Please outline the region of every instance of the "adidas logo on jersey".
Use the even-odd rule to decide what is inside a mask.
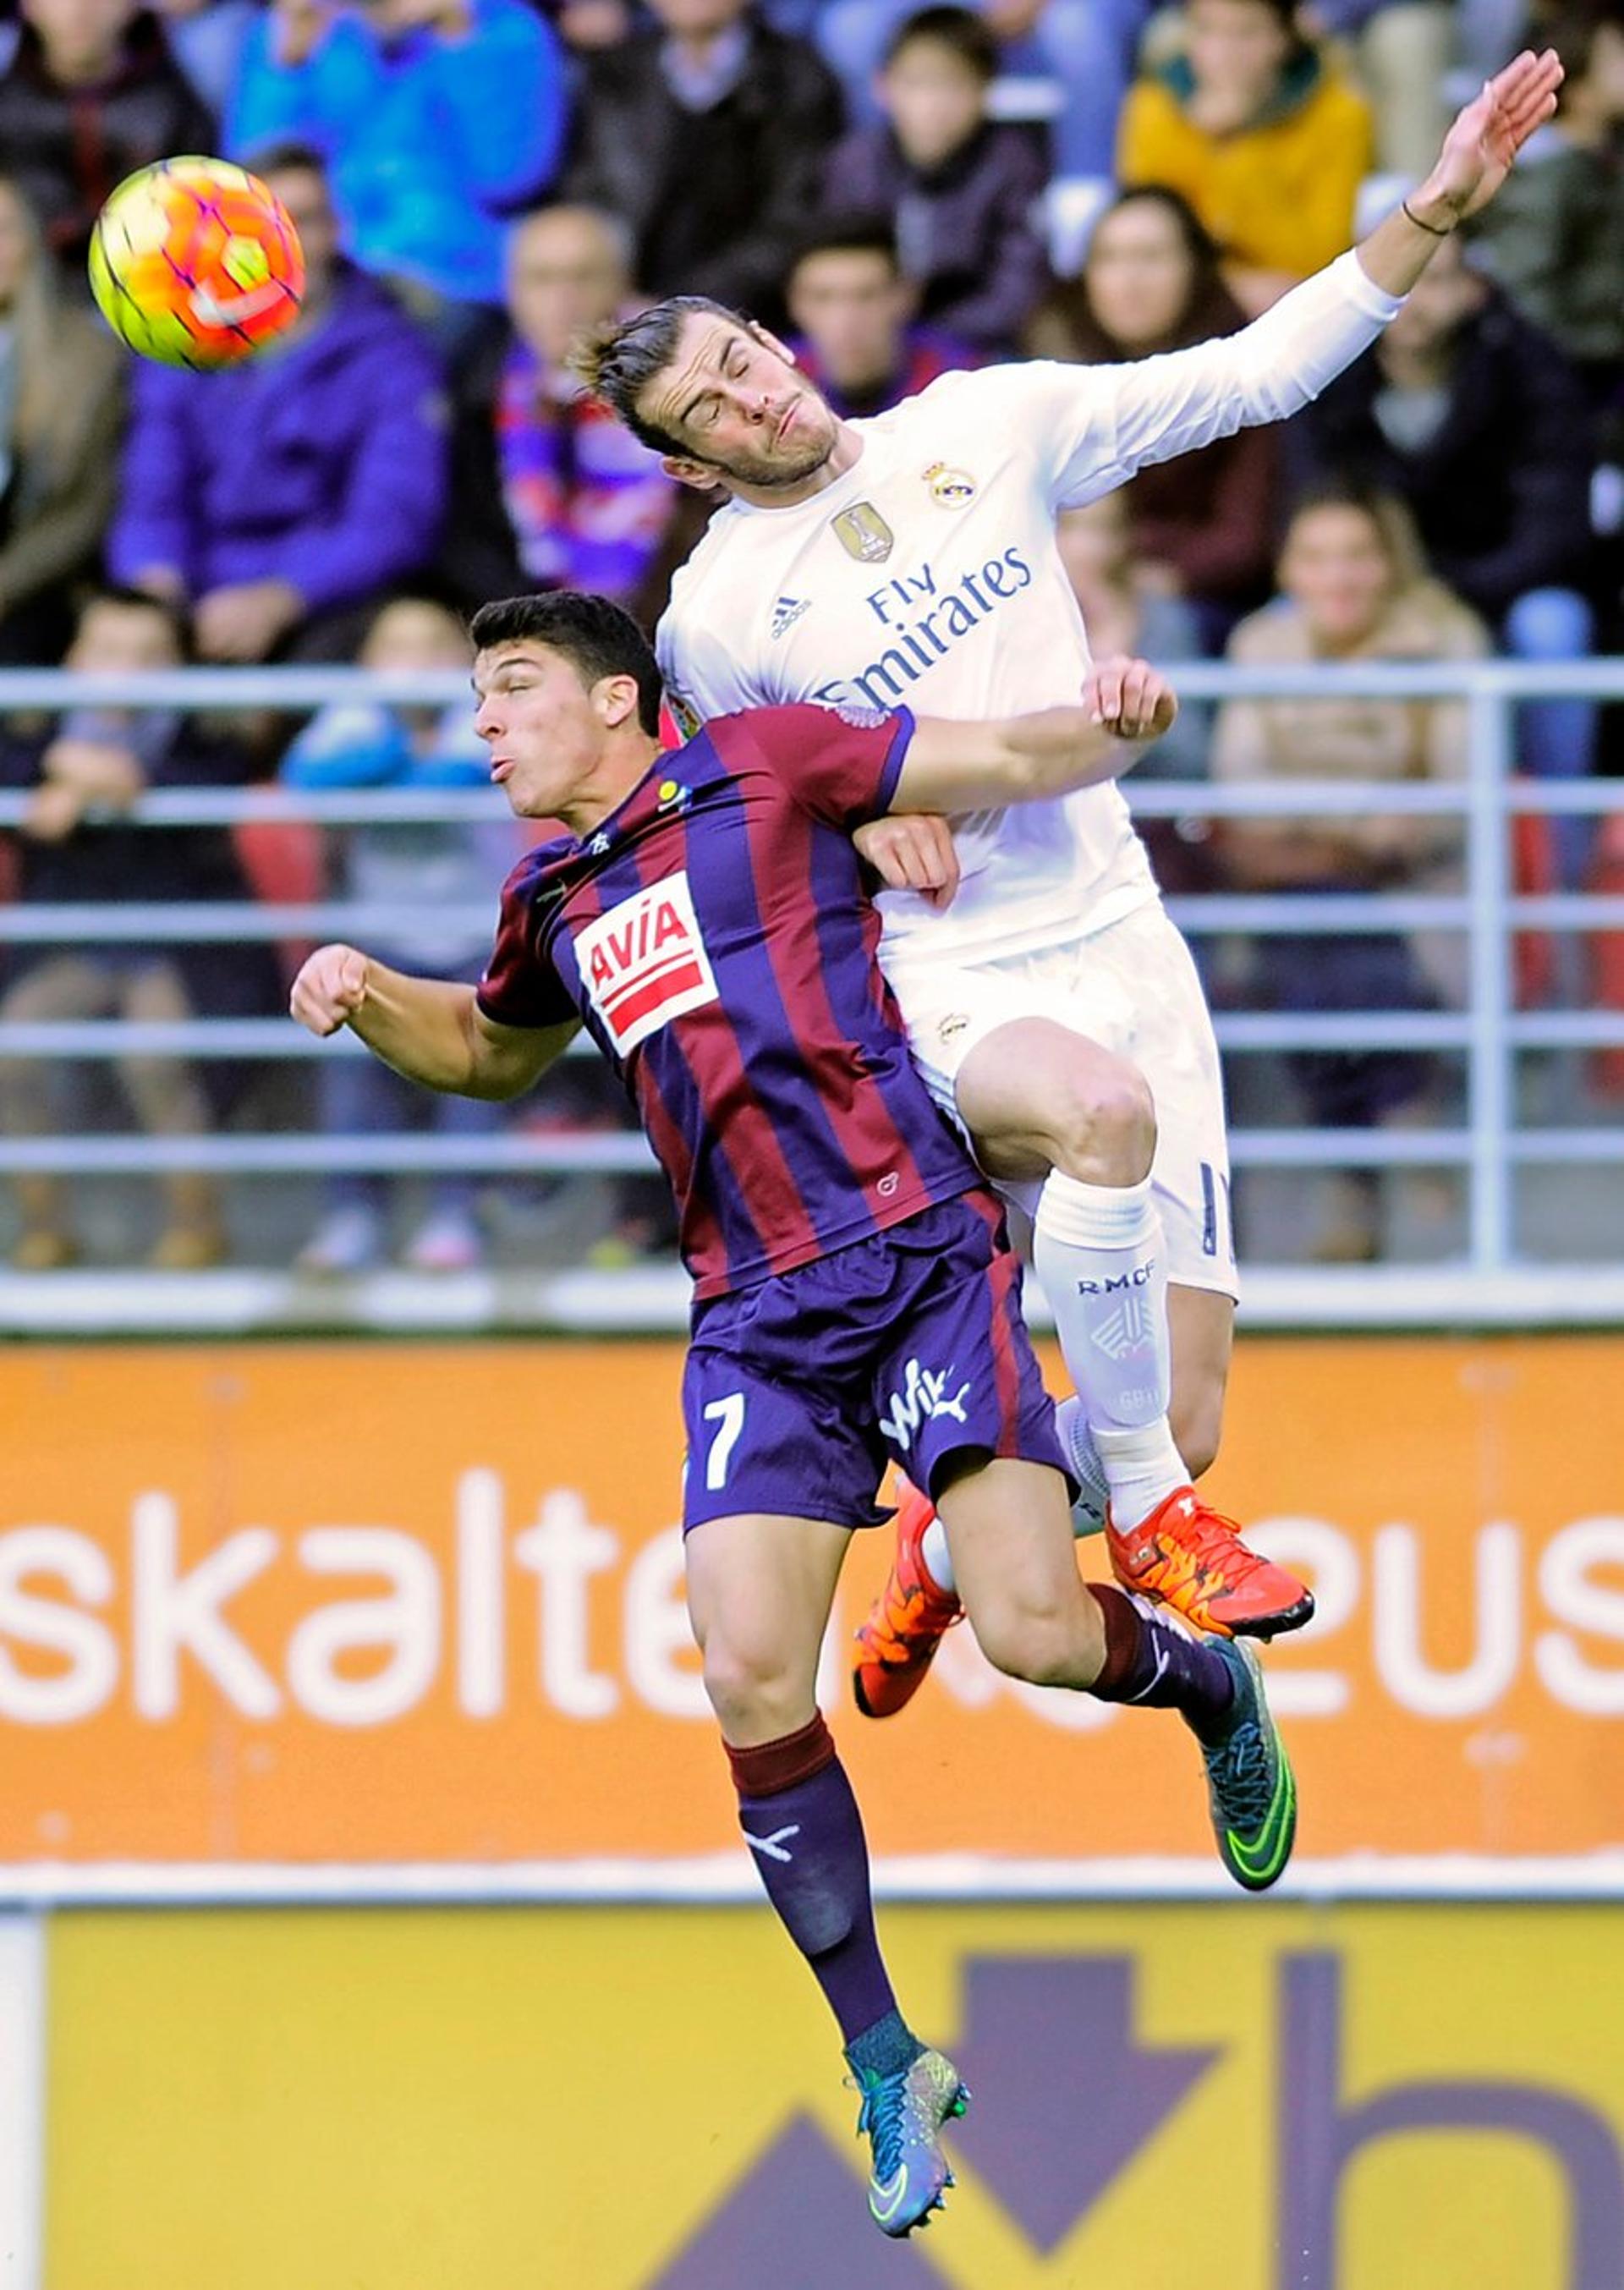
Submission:
[[[780,596],[775,603],[771,623],[771,637],[775,640],[782,637],[810,608],[810,600]]]

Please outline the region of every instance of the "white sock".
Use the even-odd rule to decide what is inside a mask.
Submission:
[[[1063,1455],[1081,1489],[1072,1507],[1073,1533],[1079,1539],[1103,1530],[1110,1491],[1103,1463],[1091,1431],[1082,1400],[1073,1394],[1056,1405],[1056,1427]]]
[[[920,1551],[925,1568],[939,1588],[945,1592],[956,1592],[956,1587],[946,1533],[940,1517],[932,1517],[921,1540]]]
[[[1165,1416],[1150,1426],[1124,1429],[1093,1426],[1093,1436],[1109,1485],[1112,1525],[1118,1533],[1126,1533],[1141,1523],[1173,1493],[1189,1485],[1189,1475],[1173,1443]]]
[[[1137,1525],[1189,1477],[1167,1425],[1172,1376],[1164,1236],[1148,1179],[1125,1189],[1084,1183],[1056,1171],[1044,1182],[1035,1221],[1034,1266],[1056,1317],[1059,1336],[1108,1486],[1114,1525],[1121,1531]]]

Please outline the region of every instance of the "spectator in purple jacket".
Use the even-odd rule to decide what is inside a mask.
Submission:
[[[997,43],[983,17],[967,7],[931,6],[907,19],[891,39],[878,87],[885,121],[850,134],[831,154],[825,172],[825,204],[884,214],[893,221],[903,272],[918,290],[920,316],[981,350],[1010,351],[1049,281],[1047,260],[1032,213],[1045,188],[1047,170],[1029,134],[988,117],[988,92],[998,68]]]
[[[128,0],[23,0],[21,28],[0,83],[0,159],[40,218],[48,244],[81,291],[84,291],[84,259],[98,210],[121,180],[145,164],[178,153],[211,151],[218,140],[214,120],[172,53],[158,18]]]
[[[942,373],[981,364],[980,354],[948,333],[913,323],[917,292],[902,276],[893,230],[884,217],[836,216],[812,227],[801,243],[787,281],[787,299],[795,332],[789,341],[798,363],[843,419],[873,416],[924,390]]]
[[[540,209],[514,228],[508,249],[507,325],[468,363],[455,388],[451,528],[443,566],[458,597],[468,606],[533,589],[572,588],[607,594],[636,611],[659,603],[648,590],[680,492],[662,469],[660,457],[641,444],[572,375],[566,362],[574,338],[623,314],[630,294],[631,232],[620,218],[590,207],[561,204]]]
[[[446,495],[446,437],[440,376],[433,352],[383,288],[341,260],[323,166],[314,154],[290,147],[263,161],[265,177],[292,213],[306,250],[307,303],[295,328],[244,365],[209,376],[145,364],[139,369],[108,557],[116,580],[191,605],[200,655],[218,661],[254,661],[275,656],[348,659],[361,617],[381,593],[430,562],[438,540]]]

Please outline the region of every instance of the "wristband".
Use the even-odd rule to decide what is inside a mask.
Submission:
[[[1412,224],[1429,235],[1443,240],[1453,235],[1453,228],[1441,229],[1424,221],[1412,210],[1407,198],[1401,201],[1401,211]]]

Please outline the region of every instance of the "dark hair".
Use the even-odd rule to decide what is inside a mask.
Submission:
[[[1172,188],[1151,184],[1124,188],[1109,202],[1093,224],[1080,275],[1054,286],[1028,324],[1026,346],[1032,355],[1064,357],[1087,364],[1106,363],[1188,347],[1239,330],[1245,316],[1222,280],[1219,249],[1186,198]],[[1099,232],[1118,213],[1145,204],[1162,210],[1172,222],[1190,267],[1190,284],[1184,305],[1163,340],[1131,348],[1111,334],[1096,315],[1088,291],[1089,261],[1099,242]]]
[[[996,77],[999,65],[998,44],[981,15],[970,8],[953,5],[931,5],[909,16],[894,30],[884,51],[884,64],[888,68],[910,44],[928,42],[949,50],[986,86]]]
[[[329,179],[328,160],[315,144],[293,139],[284,139],[253,148],[244,164],[261,180],[273,173],[306,172],[316,175],[325,184]]]
[[[1117,192],[1098,216],[1093,227],[1094,232],[1113,215],[1133,204],[1153,204],[1166,212],[1176,227],[1193,270],[1200,279],[1219,273],[1221,254],[1216,241],[1185,196],[1169,186],[1151,183],[1129,187]]]
[[[528,595],[486,604],[475,613],[469,629],[472,640],[478,652],[525,642],[540,644],[568,659],[587,690],[607,677],[629,676],[637,682],[639,727],[649,736],[658,735],[662,691],[660,673],[647,638],[628,613],[602,595],[561,590]]]
[[[192,617],[188,607],[181,601],[128,585],[108,582],[95,586],[84,593],[77,608],[76,623],[80,627],[93,609],[104,605],[121,610],[143,612],[156,615],[166,624],[182,663],[190,661],[193,653]]]
[[[1252,4],[1261,6],[1276,19],[1281,28],[1288,34],[1300,50],[1311,44],[1305,36],[1300,20],[1300,0],[1252,0]]]
[[[877,254],[884,259],[894,275],[900,276],[900,265],[895,228],[891,218],[884,214],[854,212],[821,216],[810,224],[795,239],[786,276],[790,279],[802,263],[822,254],[855,252]]]
[[[636,404],[645,388],[674,358],[684,318],[694,312],[718,316],[748,331],[750,322],[743,314],[707,296],[669,296],[625,320],[613,322],[585,338],[572,353],[568,363],[589,391],[607,404],[631,433],[652,451],[683,456],[691,450],[679,439],[640,418]]]
[[[1285,542],[1303,517],[1322,510],[1347,510],[1362,516],[1378,536],[1390,565],[1396,588],[1404,588],[1428,578],[1429,570],[1413,516],[1400,497],[1367,481],[1355,471],[1334,471],[1306,484],[1292,495],[1283,536]]]

